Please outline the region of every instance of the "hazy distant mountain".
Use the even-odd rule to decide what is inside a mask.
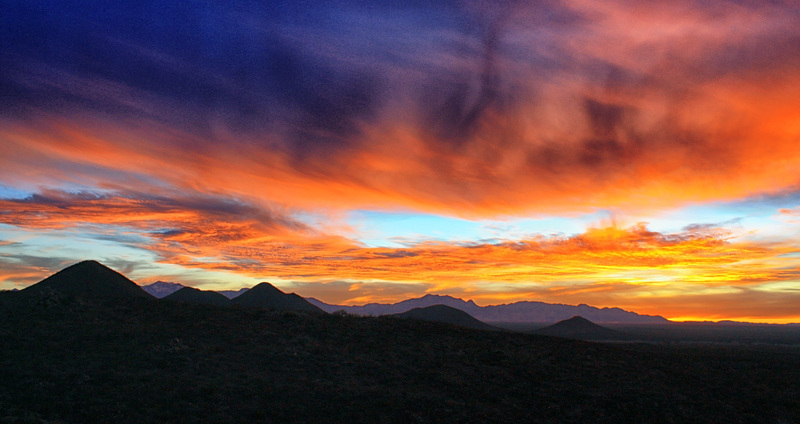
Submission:
[[[185,286],[178,283],[167,282],[161,281],[155,281],[157,282],[147,285],[141,286],[141,288],[153,296],[157,298],[162,298],[167,296],[179,290]]]
[[[184,287],[164,297],[162,300],[188,303],[201,304],[206,304],[222,306],[230,304],[230,300],[223,295],[214,291],[205,291],[190,287]]]
[[[447,323],[469,328],[489,330],[494,330],[498,329],[478,320],[461,310],[448,306],[439,304],[431,306],[416,308],[410,310],[399,314],[395,314],[390,316],[427,321]]]
[[[619,332],[596,324],[580,316],[576,316],[569,319],[561,321],[550,326],[534,331],[535,334],[566,338],[584,340],[618,340],[630,338],[625,333]]]
[[[234,298],[229,302],[234,305],[253,307],[259,307],[276,310],[288,310],[325,313],[325,311],[313,305],[301,297],[294,293],[287,294],[267,282],[263,282]]]
[[[240,295],[249,290],[248,288],[242,288],[237,291],[229,290],[217,291],[217,293],[221,294],[229,299],[232,299],[239,296]]]
[[[157,298],[163,298],[176,292],[187,286],[178,283],[159,281],[148,285],[141,286],[145,291]],[[243,288],[236,291],[230,290],[215,291],[228,299],[234,298],[247,291],[247,288]]]
[[[597,323],[632,324],[650,324],[669,323],[664,317],[642,315],[616,308],[598,308],[582,304],[577,306],[536,302],[521,302],[480,307],[471,300],[467,301],[449,296],[429,295],[392,304],[369,304],[361,306],[348,306],[330,305],[313,298],[305,299],[293,293],[287,294],[268,283],[262,283],[249,290],[225,291],[222,297],[233,297],[230,304],[261,307],[280,310],[296,310],[318,312],[332,312],[340,310],[359,315],[387,315],[404,313],[413,309],[439,305],[445,305],[459,310],[484,323],[548,323],[562,321],[578,315]],[[165,297],[185,287],[179,284],[160,281],[146,286],[140,287],[122,275],[95,261],[84,261],[69,267],[19,292],[31,294],[51,290],[67,295],[130,297]],[[200,296],[193,292],[192,296]]]
[[[78,296],[108,298],[153,298],[146,291],[121,274],[93,260],[87,260],[68,267],[35,284],[24,289],[18,293],[28,295],[45,294],[49,292],[56,292],[65,296]]]
[[[397,314],[405,312],[415,308],[422,308],[437,305],[446,305],[463,311],[475,317],[474,313],[479,312],[481,308],[472,301],[466,301],[448,296],[433,295],[429,294],[419,298],[409,299],[393,304],[388,304],[372,303],[360,306],[350,306],[330,305],[313,298],[306,299],[313,304],[328,312],[333,312],[339,310],[343,310],[354,314],[372,316]]]
[[[528,322],[558,322],[579,315],[596,323],[635,324],[659,324],[668,323],[668,320],[660,316],[642,315],[615,307],[609,308],[599,308],[583,304],[577,306],[558,304],[551,304],[540,302],[518,302],[513,304],[489,306],[482,308],[482,312],[479,318],[485,321]]]
[[[617,308],[598,308],[582,304],[577,306],[526,301],[509,304],[487,306],[483,307],[477,305],[471,300],[467,301],[449,296],[431,295],[426,295],[420,298],[406,300],[393,304],[382,304],[374,303],[361,306],[349,306],[331,305],[309,297],[309,302],[328,312],[340,310],[359,315],[388,315],[402,313],[414,308],[431,306],[441,304],[458,309],[485,323],[499,322],[520,323],[552,323],[564,320],[579,315],[598,323],[641,324],[649,324],[668,323],[669,321],[659,316],[642,315]]]

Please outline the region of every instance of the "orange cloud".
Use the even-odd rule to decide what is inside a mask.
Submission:
[[[162,186],[211,194],[217,193],[300,209],[408,209],[473,217],[583,213],[604,207],[633,213],[705,201],[727,200],[794,189],[800,182],[800,113],[795,103],[800,94],[800,30],[783,3],[733,5],[728,2],[632,3],[627,1],[595,2],[574,0],[558,6],[520,3],[495,12],[460,10],[483,24],[478,35],[452,30],[446,34],[461,51],[444,42],[405,52],[409,63],[387,64],[376,59],[363,73],[397,71],[397,79],[366,87],[369,112],[350,113],[349,97],[334,98],[320,85],[319,93],[306,93],[331,109],[330,117],[317,105],[308,110],[278,97],[269,97],[263,108],[286,121],[240,128],[202,111],[202,106],[113,80],[113,75],[95,79],[75,76],[67,69],[40,71],[27,83],[48,92],[84,97],[87,103],[108,102],[108,109],[129,108],[132,112],[116,115],[79,104],[72,108],[33,109],[22,117],[3,116],[0,177],[7,183],[35,188],[70,185],[141,191]],[[228,91],[235,81],[221,83],[202,72],[204,82]],[[419,62],[432,69],[430,73],[412,72]],[[170,58],[170,67],[179,66],[181,58]]]
[[[489,301],[537,296],[551,300],[584,298],[606,305],[629,301],[643,306],[648,296],[680,300],[691,289],[712,297],[741,286],[752,287],[796,278],[790,245],[745,242],[719,228],[670,234],[653,233],[644,226],[593,229],[568,238],[539,236],[501,244],[422,242],[401,249],[365,247],[335,223],[312,226],[294,217],[307,212],[331,217],[353,210],[408,210],[464,217],[580,215],[607,208],[633,216],[699,202],[732,200],[790,192],[800,185],[800,50],[800,29],[792,2],[687,1],[676,3],[571,0],[566,2],[526,2],[486,7],[472,3],[429,11],[409,6],[408,13],[426,18],[400,21],[376,8],[365,15],[364,33],[284,25],[267,13],[244,26],[216,28],[244,44],[270,36],[243,60],[234,52],[184,48],[200,40],[162,30],[148,39],[124,31],[125,25],[97,25],[120,28],[113,36],[95,38],[92,31],[76,31],[63,54],[53,55],[50,43],[75,27],[55,13],[10,26],[10,34],[38,31],[27,46],[7,45],[0,54],[11,59],[0,80],[10,94],[0,115],[0,183],[35,194],[31,199],[0,201],[0,222],[33,231],[75,229],[145,247],[165,262],[298,281],[362,281],[352,299],[377,299],[398,291],[368,289],[369,284],[424,282],[423,289],[462,292]],[[85,62],[76,73],[71,42],[112,60]],[[239,11],[222,7],[218,16],[239,16]],[[795,210],[781,212],[791,220]]]
[[[418,291],[463,295],[484,304],[534,299],[555,302],[593,303],[599,306],[620,306],[650,313],[709,316],[729,313],[722,302],[719,309],[713,301],[691,308],[680,306],[682,299],[731,299],[731,292],[742,291],[775,295],[778,291],[764,287],[777,282],[798,280],[800,269],[790,254],[796,250],[793,245],[757,244],[738,241],[730,231],[714,226],[691,226],[681,233],[667,234],[651,231],[643,223],[627,228],[614,227],[594,228],[573,236],[537,236],[513,242],[494,243],[418,242],[402,248],[368,247],[343,237],[325,234],[277,214],[268,215],[249,206],[209,198],[161,199],[136,198],[131,194],[68,194],[51,192],[25,200],[2,200],[2,222],[24,228],[54,230],[84,225],[96,234],[130,232],[148,236],[140,246],[152,251],[163,261],[183,267],[232,272],[265,279],[275,278],[304,284],[305,296],[331,295],[322,283],[318,293],[313,283],[351,281],[348,291],[334,297],[348,302],[397,301],[397,291],[388,287],[405,287],[403,293],[413,292],[408,285],[420,284]]]

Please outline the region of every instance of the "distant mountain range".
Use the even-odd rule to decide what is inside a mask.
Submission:
[[[471,300],[467,301],[449,296],[433,295],[426,295],[420,298],[411,299],[392,304],[385,304],[373,303],[360,306],[347,306],[327,304],[311,297],[306,300],[328,313],[342,310],[353,314],[371,316],[400,314],[415,308],[422,308],[435,305],[445,305],[460,310],[485,323],[553,323],[571,318],[575,316],[581,316],[595,323],[634,324],[661,324],[670,322],[661,316],[642,315],[617,308],[598,308],[582,304],[577,306],[539,302],[525,301],[508,304],[485,306],[479,306]]]
[[[175,283],[160,281],[140,287],[119,273],[95,261],[84,261],[66,268],[38,283],[19,292],[23,294],[31,294],[54,290],[62,294],[107,297],[121,297],[160,298],[182,302],[263,307],[271,309],[322,312],[344,311],[355,315],[370,316],[405,314],[412,316],[417,314],[419,319],[440,320],[455,323],[463,318],[456,317],[453,312],[436,309],[424,310],[440,304],[459,311],[483,323],[553,323],[580,316],[594,323],[612,324],[661,324],[670,322],[661,316],[642,315],[617,308],[598,308],[582,304],[577,306],[526,301],[500,305],[479,306],[471,300],[466,301],[449,296],[429,295],[392,304],[373,303],[360,306],[348,306],[328,304],[313,298],[305,299],[294,293],[285,293],[268,283],[261,283],[253,288],[219,292],[203,291]],[[463,326],[473,326],[465,320]],[[408,312],[420,308],[418,312]]]
[[[177,283],[160,281],[156,281],[155,283],[141,286],[141,288],[156,298],[164,298],[181,289],[187,286]],[[248,288],[242,288],[238,290],[221,290],[215,292],[224,296],[229,299],[232,299],[249,290]]]
[[[577,306],[530,301],[525,301],[508,304],[485,306],[479,306],[471,300],[466,301],[455,297],[429,294],[419,298],[410,299],[392,304],[371,303],[359,306],[349,306],[329,304],[314,298],[305,298],[309,303],[322,310],[329,313],[342,310],[352,314],[367,316],[376,316],[401,314],[416,308],[423,308],[436,305],[445,305],[465,312],[483,323],[553,323],[579,316],[596,323],[611,324],[661,324],[670,322],[661,316],[643,315],[617,308],[598,308],[583,304]],[[182,284],[159,281],[141,288],[157,298],[164,297],[184,287]],[[233,300],[248,291],[247,287],[237,291],[231,290],[217,292]]]

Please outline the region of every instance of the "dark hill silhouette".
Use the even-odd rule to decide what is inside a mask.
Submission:
[[[398,314],[391,315],[391,316],[403,318],[446,323],[452,324],[468,328],[490,330],[496,330],[498,329],[480,321],[463,311],[449,306],[439,304],[439,305],[417,308]]]
[[[213,291],[205,291],[190,287],[184,287],[165,297],[162,300],[189,303],[215,305],[222,306],[230,304],[230,300],[223,295]]]
[[[599,423],[800,423],[800,357],[795,346],[674,346],[670,343],[618,346],[496,331],[479,331],[412,320],[367,318],[343,315],[272,313],[268,310],[145,301],[133,309],[127,302],[97,302],[87,307],[34,308],[22,302],[0,308],[0,400],[3,423],[92,423],[110,421],[120,424],[161,422],[370,423],[374,422],[483,423]]]
[[[63,296],[72,297],[119,298],[131,298],[152,299],[154,298],[135,283],[119,273],[94,260],[86,260],[68,267],[33,285],[22,290],[19,294],[30,295],[38,295],[55,292]]]
[[[323,310],[313,305],[298,295],[294,293],[287,294],[267,282],[262,282],[231,300],[229,304],[251,307],[258,307],[276,310],[283,310],[300,311],[320,313],[326,313]]]
[[[596,324],[580,316],[576,316],[552,325],[535,331],[535,334],[565,338],[583,340],[624,340],[628,338],[627,334],[613,330],[607,328]]]

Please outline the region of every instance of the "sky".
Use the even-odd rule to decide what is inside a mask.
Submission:
[[[77,261],[95,258],[141,284],[167,280],[206,289],[237,289],[268,280],[282,289],[336,304],[394,302],[431,293],[470,299],[481,305],[529,301],[614,307],[681,320],[733,320],[782,323],[800,321],[800,63],[800,6],[795,0],[564,1],[209,1],[28,1],[0,2],[0,282],[0,289],[24,288]]]

